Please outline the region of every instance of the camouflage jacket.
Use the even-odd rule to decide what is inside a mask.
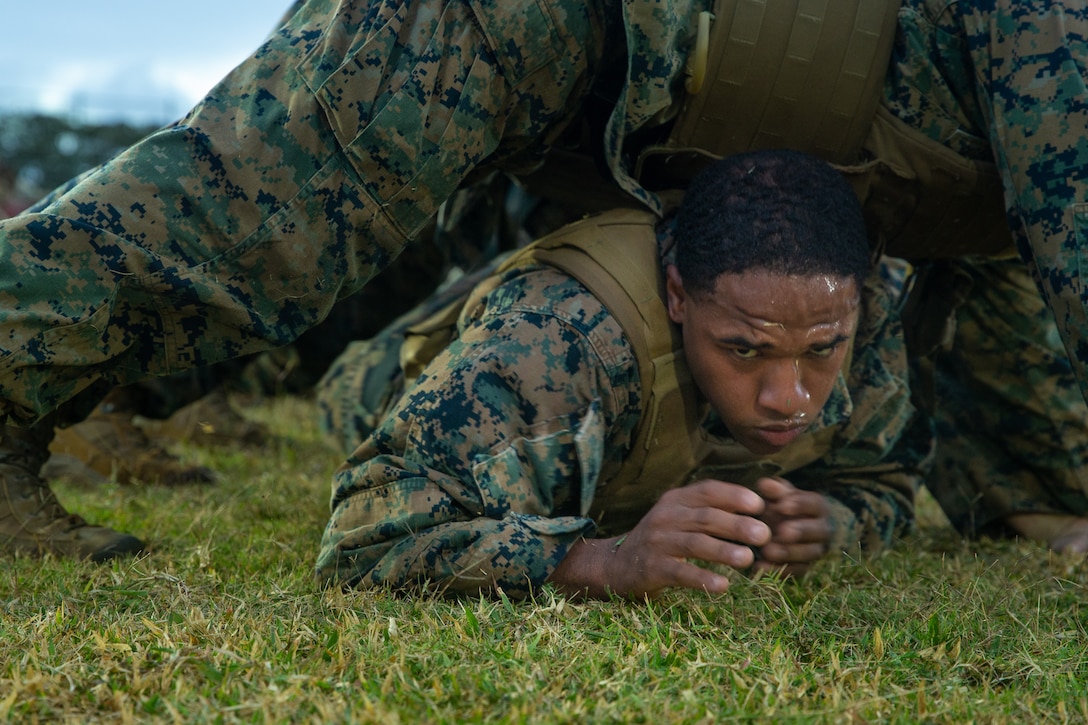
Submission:
[[[598,533],[591,511],[600,510],[614,493],[600,472],[617,469],[627,455],[640,420],[642,392],[636,356],[616,317],[578,281],[558,270],[540,264],[514,267],[476,305],[470,304],[459,320],[457,337],[435,359],[336,475],[332,508],[317,565],[318,579],[350,586],[417,586],[426,582],[438,589],[469,592],[497,588],[519,597],[544,581],[576,540]],[[876,275],[863,296],[863,314],[848,382],[842,374],[822,414],[805,435],[816,438],[833,429],[835,446],[814,462],[783,475],[797,485],[822,492],[830,502],[834,548],[879,550],[912,525],[913,497],[928,450],[928,436],[908,434],[915,421],[906,384],[906,359],[896,305],[896,278]],[[783,472],[769,460],[689,472],[744,483]],[[712,440],[730,439],[712,414],[701,423]],[[640,496],[652,491],[653,484],[642,483]]]

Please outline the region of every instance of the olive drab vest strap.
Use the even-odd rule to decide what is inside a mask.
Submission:
[[[643,393],[643,415],[632,450],[645,451],[660,443],[658,427],[677,429],[676,425],[658,426],[661,416],[655,413],[655,386],[675,387],[682,378],[686,384],[690,379],[685,366],[678,366],[674,358],[681,347],[679,331],[670,320],[663,300],[664,290],[656,233],[656,218],[652,213],[640,210],[618,210],[604,213],[569,226],[540,240],[513,257],[504,267],[527,262],[546,264],[564,271],[586,286],[608,309],[617,320],[627,336],[637,360]]]
[[[696,23],[696,40],[688,58],[688,89],[693,93],[682,106],[666,144],[642,151],[635,177],[660,174],[665,156],[673,166],[684,165],[683,152],[715,157],[764,148],[789,148],[810,153],[835,164],[855,161],[877,107],[895,33],[899,0],[829,0],[817,4],[803,0],[716,0],[706,43],[697,28],[707,20],[704,14]]]
[[[405,389],[414,384],[423,370],[452,340],[457,327],[457,321],[464,305],[464,297],[450,303],[422,321],[407,328],[399,353],[399,365],[404,374]]]

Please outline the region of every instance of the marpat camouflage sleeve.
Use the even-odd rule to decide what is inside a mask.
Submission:
[[[335,477],[332,516],[326,527],[317,566],[318,579],[350,586],[430,587],[436,590],[473,593],[499,588],[514,597],[542,584],[575,541],[596,532],[587,515],[602,467],[626,450],[639,417],[638,366],[615,318],[575,280],[554,270],[543,269],[510,277],[463,317],[459,338],[430,363],[418,381]]]

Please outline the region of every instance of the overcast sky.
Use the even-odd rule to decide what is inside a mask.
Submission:
[[[123,120],[135,123],[164,123],[178,118],[202,97],[226,73],[259,46],[290,5],[290,0],[187,0],[183,3],[159,2],[155,0],[51,0],[39,2],[5,2],[0,5],[0,23],[4,29],[0,50],[0,112],[31,110],[72,114],[81,121],[100,122]]]

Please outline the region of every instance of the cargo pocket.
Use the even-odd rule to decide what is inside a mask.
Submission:
[[[47,329],[41,333],[42,347],[36,351],[29,346],[32,355],[40,362],[56,366],[91,366],[106,362],[123,352],[128,346],[125,341],[132,333],[111,320],[117,296],[117,287],[93,313],[79,322]]]
[[[438,204],[453,192],[467,173],[480,164],[498,145],[507,93],[505,82],[486,54],[490,51],[468,8],[450,2],[441,16],[435,17],[406,5],[399,7],[382,28],[372,28],[366,36],[345,39],[329,35],[299,66],[362,187],[406,237],[413,238],[436,212]]]

